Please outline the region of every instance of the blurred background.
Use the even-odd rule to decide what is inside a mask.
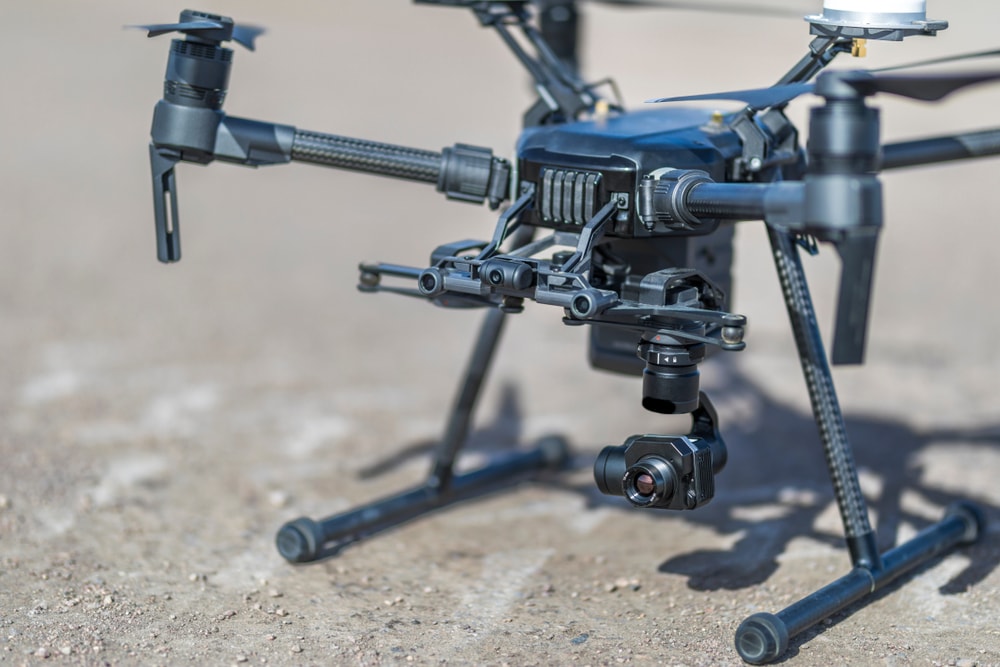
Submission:
[[[481,315],[434,308],[417,300],[356,292],[357,263],[373,260],[424,266],[433,248],[449,241],[490,236],[496,216],[487,209],[446,201],[430,187],[302,165],[253,169],[182,164],[177,171],[184,260],[169,267],[156,262],[147,143],[153,106],[160,97],[169,42],[122,26],[174,21],[184,4],[145,1],[41,2],[0,4],[0,521],[2,637],[14,656],[67,646],[73,656],[92,645],[63,625],[103,629],[103,647],[128,662],[129,651],[111,640],[129,609],[150,609],[132,631],[182,657],[210,645],[223,657],[240,655],[233,633],[204,638],[197,623],[169,642],[146,635],[203,603],[208,615],[248,607],[277,580],[288,609],[369,575],[343,609],[368,609],[358,620],[338,614],[339,632],[363,638],[380,603],[432,587],[442,609],[473,607],[459,573],[499,554],[545,552],[503,570],[528,573],[508,582],[513,591],[542,591],[545,573],[570,588],[638,573],[643,595],[603,606],[624,615],[662,613],[664,595],[690,612],[711,607],[722,614],[685,648],[670,649],[680,663],[731,661],[731,630],[757,606],[774,611],[846,567],[820,452],[763,228],[752,222],[738,228],[733,310],[749,317],[748,350],[704,365],[702,385],[714,395],[733,458],[706,516],[639,516],[595,495],[589,470],[595,452],[636,432],[686,432],[687,425],[641,411],[639,381],[589,370],[584,329],[563,327],[556,309],[535,305],[512,320],[482,405],[479,439],[506,446],[557,430],[571,437],[580,465],[552,490],[534,488],[415,524],[314,568],[288,568],[273,550],[272,535],[281,522],[302,514],[326,514],[416,482],[425,472],[422,444],[436,438]],[[886,619],[933,600],[940,636],[900,628],[912,656],[934,661],[978,656],[979,646],[994,646],[983,662],[1000,662],[990,619],[1000,612],[996,571],[1000,460],[997,391],[997,162],[986,160],[885,174],[886,210],[866,366],[836,370],[837,383],[886,546],[935,517],[960,495],[985,503],[991,524],[988,540],[918,589],[929,597],[890,596],[880,601]],[[217,0],[197,8],[268,28],[252,53],[237,47],[225,110],[232,115],[433,150],[459,142],[491,147],[499,156],[512,157],[523,111],[535,100],[525,73],[499,40],[464,10],[415,5],[402,0],[279,3]],[[802,19],[584,4],[582,66],[587,79],[613,76],[630,108],[650,98],[771,85],[805,53],[811,37]],[[870,44],[864,61],[841,56],[836,67],[878,67],[997,47],[1000,5],[969,0],[929,3],[928,16],[952,23],[939,37]],[[880,97],[885,141],[996,127],[1000,86],[972,88],[934,106]],[[603,661],[628,634],[575,597],[548,601],[594,639],[533,654],[544,665],[574,650],[582,660]],[[806,262],[824,333],[831,333],[838,260],[829,249]],[[520,597],[475,627],[505,649],[486,661],[517,660],[508,644],[496,624],[509,615],[517,628],[543,625]],[[476,662],[488,645],[432,635],[424,657]],[[349,644],[309,630],[330,620],[317,610],[282,651]],[[61,598],[103,601],[113,598],[103,622],[72,605],[53,611]],[[849,642],[843,633],[802,658],[824,664]],[[845,631],[878,657],[891,651],[861,625]],[[265,631],[246,631],[244,653],[266,656]],[[341,656],[388,655],[376,636]],[[462,550],[479,558],[473,566],[438,562]],[[791,119],[803,124],[812,98],[792,103]],[[639,551],[626,544],[636,528],[650,536]],[[800,14],[817,12],[822,2],[788,2]],[[47,582],[56,570],[75,573],[59,588]],[[676,621],[665,619],[656,634],[665,643]],[[444,569],[413,564],[415,553]],[[942,654],[943,636],[958,644]],[[972,61],[963,70],[997,65]]]

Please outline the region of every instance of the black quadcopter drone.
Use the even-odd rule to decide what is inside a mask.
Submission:
[[[860,364],[864,358],[870,296],[883,210],[879,170],[999,154],[1000,129],[882,145],[879,113],[867,99],[883,93],[932,102],[971,85],[1000,79],[1000,71],[934,74],[880,70],[822,71],[838,54],[863,48],[865,39],[899,40],[947,29],[947,22],[928,20],[921,0],[827,1],[822,14],[806,17],[814,37],[805,56],[771,88],[656,100],[662,104],[628,112],[577,74],[574,0],[539,0],[537,27],[528,0],[414,0],[469,9],[483,26],[494,29],[527,70],[537,91],[511,162],[484,148],[460,143],[436,152],[315,132],[227,115],[222,110],[234,51],[222,45],[231,40],[251,49],[260,30],[236,25],[230,18],[185,9],[177,23],[141,27],[152,36],[173,32],[162,98],[155,106],[150,147],[158,256],[165,263],[181,259],[175,166],[179,162],[207,163],[217,160],[252,166],[299,161],[434,184],[448,198],[502,209],[490,240],[454,242],[434,249],[427,265],[361,264],[359,290],[393,292],[456,308],[488,309],[427,481],[410,490],[322,520],[300,518],[279,529],[277,547],[289,562],[314,562],[350,543],[520,475],[564,465],[569,449],[560,437],[470,472],[457,473],[454,464],[468,434],[474,406],[507,318],[530,301],[559,307],[567,325],[589,325],[589,361],[593,367],[642,377],[642,407],[663,414],[691,414],[693,426],[685,435],[638,435],[600,452],[593,471],[599,489],[639,507],[691,510],[710,502],[727,456],[715,409],[699,385],[699,365],[711,352],[743,350],[746,317],[727,311],[734,221],[765,221],[853,565],[849,573],[776,614],[754,613],[736,631],[736,649],[745,661],[759,665],[782,657],[793,637],[938,555],[979,538],[984,522],[975,506],[959,502],[942,520],[885,554],[877,549],[800,257],[820,242],[832,244],[843,261],[831,358],[833,364]],[[810,114],[807,146],[783,111],[788,102],[808,92],[823,100]],[[675,106],[669,102],[732,99],[745,106],[730,114]],[[998,54],[989,51],[942,59],[938,63]]]

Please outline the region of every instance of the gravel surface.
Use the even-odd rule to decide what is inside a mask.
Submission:
[[[711,505],[684,515],[636,511],[596,491],[590,470],[596,452],[635,433],[685,432],[689,424],[643,412],[638,381],[591,371],[585,363],[585,330],[563,327],[556,309],[537,305],[512,318],[477,419],[466,466],[550,433],[565,433],[575,449],[570,471],[501,490],[378,535],[316,565],[290,567],[274,550],[274,531],[289,518],[330,514],[420,482],[481,316],[389,295],[363,295],[355,290],[359,260],[425,265],[430,250],[444,242],[490,235],[495,218],[488,210],[445,201],[429,187],[298,165],[247,170],[224,165],[177,169],[185,260],[168,268],[155,262],[147,149],[151,107],[160,96],[168,43],[121,26],[175,19],[181,4],[102,0],[88,3],[5,3],[0,9],[2,80],[0,180],[0,570],[0,664],[240,664],[740,665],[731,641],[738,623],[755,611],[777,611],[846,572],[849,563],[763,230],[757,222],[738,229],[735,310],[749,316],[748,349],[704,364],[702,385],[714,399],[731,457]],[[1000,417],[997,400],[997,163],[988,161],[886,174],[887,222],[877,279],[868,364],[835,373],[882,547],[915,534],[963,497],[981,504],[988,521],[983,541],[933,562],[852,614],[840,614],[794,640],[787,662],[799,665],[1000,665]],[[461,141],[509,155],[532,90],[514,59],[464,11],[391,0],[284,3],[220,0],[206,9],[269,27],[255,53],[237,52],[226,109],[235,115],[434,150]],[[586,69],[594,78],[614,74],[629,105],[658,96],[769,85],[805,53],[809,38],[800,20],[594,7],[588,12]],[[871,44],[862,66],[877,67],[995,46],[1000,5],[958,0],[933,3],[928,13],[952,23],[938,38]],[[880,99],[887,141],[994,126],[1000,91],[983,87],[934,106]],[[824,331],[831,331],[837,261],[829,249],[807,265]],[[812,101],[802,100],[789,113],[801,122]]]

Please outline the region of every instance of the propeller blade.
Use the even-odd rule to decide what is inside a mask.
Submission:
[[[225,17],[224,21],[201,19],[162,24],[134,25],[125,27],[145,30],[151,38],[172,32],[176,32],[195,36],[218,44],[224,41],[235,41],[251,51],[255,50],[255,38],[266,31],[262,27],[248,25],[234,25],[230,19]]]
[[[959,54],[927,60],[869,70],[870,72],[877,73],[896,71],[926,66],[930,66],[974,59],[1000,56],[1000,49]]]
[[[865,97],[880,93],[891,94],[921,101],[937,101],[963,88],[1000,79],[1000,70],[958,73],[888,74],[864,70],[843,72],[828,72],[821,75],[821,82],[823,77],[833,77],[850,86]],[[650,103],[717,100],[728,100],[741,102],[757,110],[785,104],[803,94],[815,91],[816,85],[812,83],[798,83],[765,88],[653,99]],[[821,88],[819,95],[826,92]]]
[[[646,102],[653,103],[692,101],[727,100],[741,102],[755,109],[762,109],[787,103],[801,95],[812,91],[815,85],[811,83],[797,83],[764,88],[695,95],[668,97],[649,100]]]
[[[844,76],[843,81],[865,96],[881,93],[886,93],[922,101],[937,101],[963,88],[1000,79],[1000,70],[959,73],[895,74],[874,74],[864,71]]]
[[[212,30],[221,29],[224,27],[221,23],[210,21],[193,21],[191,22],[164,24],[137,25],[127,27],[148,30],[148,37],[153,37],[175,31],[184,33],[195,32],[203,30]]]
[[[264,28],[258,26],[246,25],[238,25],[234,25],[232,39],[246,48],[251,51],[255,51],[255,46],[254,42],[257,37],[265,32]]]

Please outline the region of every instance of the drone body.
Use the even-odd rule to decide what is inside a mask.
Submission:
[[[819,73],[837,54],[855,49],[859,38],[897,39],[944,29],[944,22],[927,21],[922,3],[882,3],[876,21],[835,0],[811,24],[816,37],[807,55],[772,88],[724,94],[747,105],[729,115],[668,105],[629,112],[606,100],[552,49],[533,26],[526,2],[423,1],[471,9],[481,24],[496,30],[532,76],[538,94],[510,162],[487,149],[460,143],[438,152],[301,130],[295,127],[228,116],[222,110],[231,58],[222,42],[252,43],[253,31],[241,30],[225,17],[186,11],[178,24],[147,26],[151,36],[173,29],[188,35],[173,42],[163,98],[156,108],[150,145],[159,258],[166,262],[180,259],[175,165],[184,161],[204,164],[218,160],[253,166],[299,161],[433,184],[450,199],[502,208],[491,239],[448,243],[431,251],[429,265],[362,264],[359,289],[399,293],[449,307],[481,307],[489,310],[426,484],[325,520],[297,519],[280,530],[277,548],[289,562],[306,562],[330,555],[347,544],[521,474],[566,463],[566,444],[555,438],[503,462],[460,474],[453,469],[505,318],[531,302],[559,308],[566,324],[590,326],[590,363],[597,368],[642,376],[642,406],[662,414],[692,414],[689,434],[634,436],[600,453],[594,475],[601,492],[624,497],[635,506],[691,510],[710,502],[727,457],[715,410],[700,389],[698,366],[712,350],[742,351],[746,317],[729,312],[733,222],[764,220],[768,232],[843,522],[853,568],[849,574],[778,614],[754,614],[737,631],[737,651],[754,664],[779,659],[797,633],[887,584],[939,552],[977,539],[982,523],[973,507],[962,505],[915,539],[883,555],[876,548],[797,248],[827,241],[837,249],[843,263],[832,358],[836,364],[863,361],[870,297],[883,205],[878,171],[884,163],[928,163],[956,158],[934,138],[905,147],[880,144],[880,116],[867,100],[880,92],[933,100],[967,86],[1000,78],[1000,74],[899,76],[867,72]],[[811,91],[824,100],[811,113],[808,146],[782,111],[793,98]],[[1000,152],[1000,147],[985,140],[968,157]],[[403,279],[405,287],[387,285],[385,278]]]

